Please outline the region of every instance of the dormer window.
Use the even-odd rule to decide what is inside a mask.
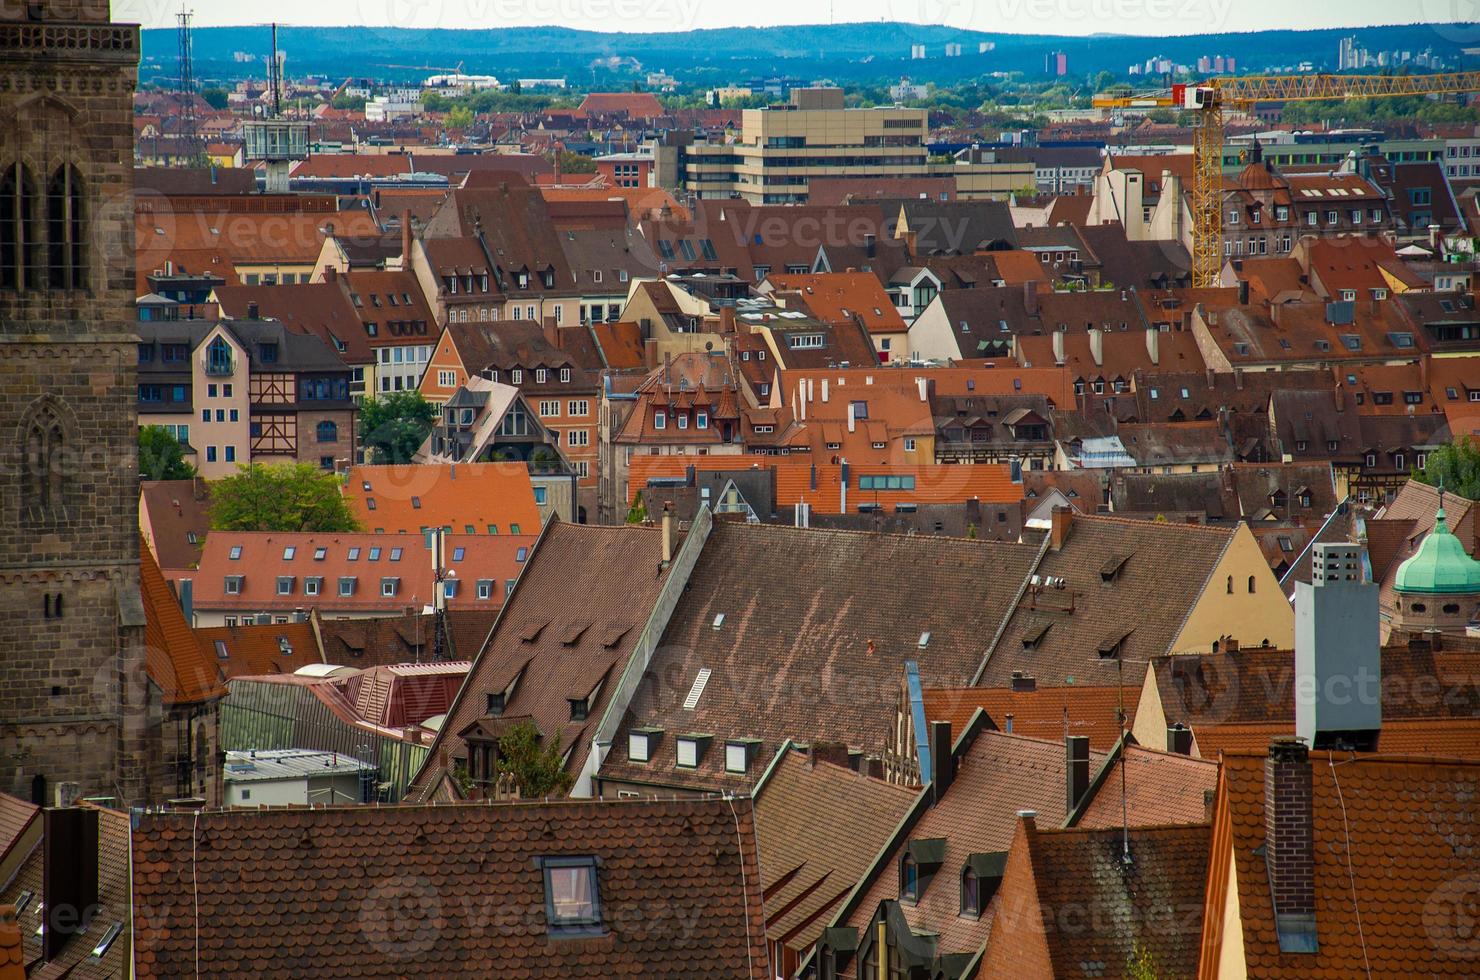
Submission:
[[[629,761],[641,763],[645,763],[651,760],[661,736],[663,730],[659,728],[640,728],[629,731],[628,757]]]
[[[909,841],[900,860],[900,901],[915,904],[928,888],[931,878],[943,863],[946,843],[944,838]]]
[[[963,917],[977,918],[996,893],[1005,872],[1007,853],[1003,852],[977,853],[969,855],[962,870],[960,912]]]
[[[911,854],[907,852],[901,857],[900,868],[900,880],[899,895],[901,901],[913,903],[917,901],[920,893],[918,864]]]
[[[760,745],[759,739],[737,739],[726,742],[725,754],[725,769],[727,773],[736,774],[744,774],[759,753]]]
[[[703,758],[712,739],[712,735],[704,734],[687,734],[676,737],[676,765],[681,768],[697,768]]]

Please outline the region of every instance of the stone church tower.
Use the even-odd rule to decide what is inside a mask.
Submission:
[[[139,803],[146,795],[144,609],[140,601],[136,455],[136,338],[131,331],[134,278],[132,195],[132,99],[139,56],[139,28],[111,23],[107,0],[0,0],[0,459],[0,744],[0,789],[28,798],[38,774],[51,786],[76,782],[82,794]]]

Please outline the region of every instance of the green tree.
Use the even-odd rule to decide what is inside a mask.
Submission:
[[[199,94],[204,101],[212,108],[218,110],[225,110],[228,105],[228,93],[224,88],[216,87],[210,87],[201,90]]]
[[[446,122],[448,129],[465,129],[471,126],[474,121],[473,111],[464,106],[458,106],[448,111]]]
[[[1129,980],[1158,980],[1159,975],[1153,954],[1137,940],[1127,958],[1125,977]]]
[[[522,84],[517,78],[510,83],[508,90],[509,94],[517,95],[522,94]]]
[[[1424,470],[1416,470],[1413,475],[1418,481],[1435,486],[1442,485],[1445,491],[1454,493],[1470,500],[1480,500],[1480,447],[1466,435],[1457,440],[1446,444],[1428,454]]]
[[[1111,72],[1107,70],[1102,70],[1096,76],[1094,82],[1094,90],[1101,93],[1116,84],[1116,76]]]
[[[556,151],[558,155],[560,168],[563,174],[590,174],[596,172],[595,160],[591,157],[561,149]]]
[[[148,480],[168,480],[191,479],[197,475],[196,469],[185,461],[183,446],[173,433],[161,426],[145,426],[140,429],[138,435],[138,458],[140,478]]]
[[[340,492],[336,477],[307,463],[273,465],[251,464],[239,468],[236,474],[212,483],[212,528],[218,530],[259,531],[301,531],[334,532],[359,530],[360,526]]]
[[[360,405],[361,443],[367,454],[367,462],[382,464],[408,463],[430,433],[438,414],[436,406],[426,401],[418,390],[388,393],[383,397],[368,397]]]
[[[362,96],[355,96],[343,94],[334,98],[331,102],[332,108],[340,110],[359,111],[363,111],[367,100]]]
[[[499,756],[497,767],[499,773],[511,775],[517,783],[521,798],[534,799],[565,793],[573,783],[573,776],[565,771],[557,735],[547,747],[541,745],[540,734],[532,721],[524,721],[514,726],[499,739]]]

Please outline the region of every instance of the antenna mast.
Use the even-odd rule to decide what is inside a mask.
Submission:
[[[269,66],[269,81],[271,114],[273,118],[279,117],[281,112],[281,66],[278,49],[277,38],[277,25],[274,21],[271,25],[271,58]]]
[[[178,77],[177,91],[181,104],[181,136],[185,145],[185,156],[192,165],[200,164],[202,155],[195,109],[195,81],[193,75],[191,27],[192,12],[185,8],[183,4],[177,16],[178,50]]]

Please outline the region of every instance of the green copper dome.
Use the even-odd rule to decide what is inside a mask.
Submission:
[[[1480,594],[1480,563],[1466,554],[1460,542],[1449,530],[1443,508],[1441,504],[1436,515],[1434,530],[1425,539],[1416,553],[1401,564],[1396,575],[1395,589],[1404,592],[1450,594]]]

